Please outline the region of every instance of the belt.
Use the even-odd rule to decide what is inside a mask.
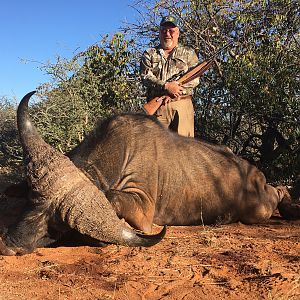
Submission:
[[[183,100],[192,100],[192,96],[190,95],[182,95],[184,96],[180,96],[175,98],[171,98],[171,102],[173,102]]]

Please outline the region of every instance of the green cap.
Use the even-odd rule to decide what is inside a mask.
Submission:
[[[165,24],[170,23],[172,24],[176,27],[178,27],[178,22],[176,18],[172,16],[166,16],[164,17],[163,17],[160,23],[160,26],[167,25]]]

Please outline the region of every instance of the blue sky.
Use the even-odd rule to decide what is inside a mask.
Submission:
[[[33,90],[42,83],[50,80],[39,68],[39,63],[34,62],[46,63],[48,61],[54,62],[57,55],[68,58],[72,57],[76,49],[83,50],[101,39],[104,34],[117,32],[124,20],[130,21],[134,20],[137,13],[130,5],[134,4],[132,0],[111,0],[107,1],[97,0],[30,0],[26,1],[20,0],[12,0],[8,1],[1,1],[0,8],[0,37],[1,41],[0,54],[0,96],[5,96],[11,99],[15,98],[19,100],[28,92]],[[30,61],[25,64],[23,60]]]

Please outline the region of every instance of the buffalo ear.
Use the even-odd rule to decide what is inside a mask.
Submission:
[[[27,181],[25,180],[20,181],[22,182],[12,184],[7,187],[4,191],[3,193],[7,196],[10,197],[23,198],[27,197],[28,191],[29,191],[29,187]]]

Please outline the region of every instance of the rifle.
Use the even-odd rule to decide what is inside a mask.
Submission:
[[[176,81],[181,85],[188,83],[194,79],[201,76],[204,72],[208,70],[212,65],[216,56],[234,42],[232,40],[231,42],[227,44],[216,52],[211,57],[204,61],[191,68],[185,73],[181,72],[172,77],[168,80],[168,82],[172,81]],[[145,112],[149,115],[153,115],[159,108],[163,103],[163,101],[169,96],[165,95],[161,95],[163,96],[158,96],[152,99],[143,105],[143,108]]]

